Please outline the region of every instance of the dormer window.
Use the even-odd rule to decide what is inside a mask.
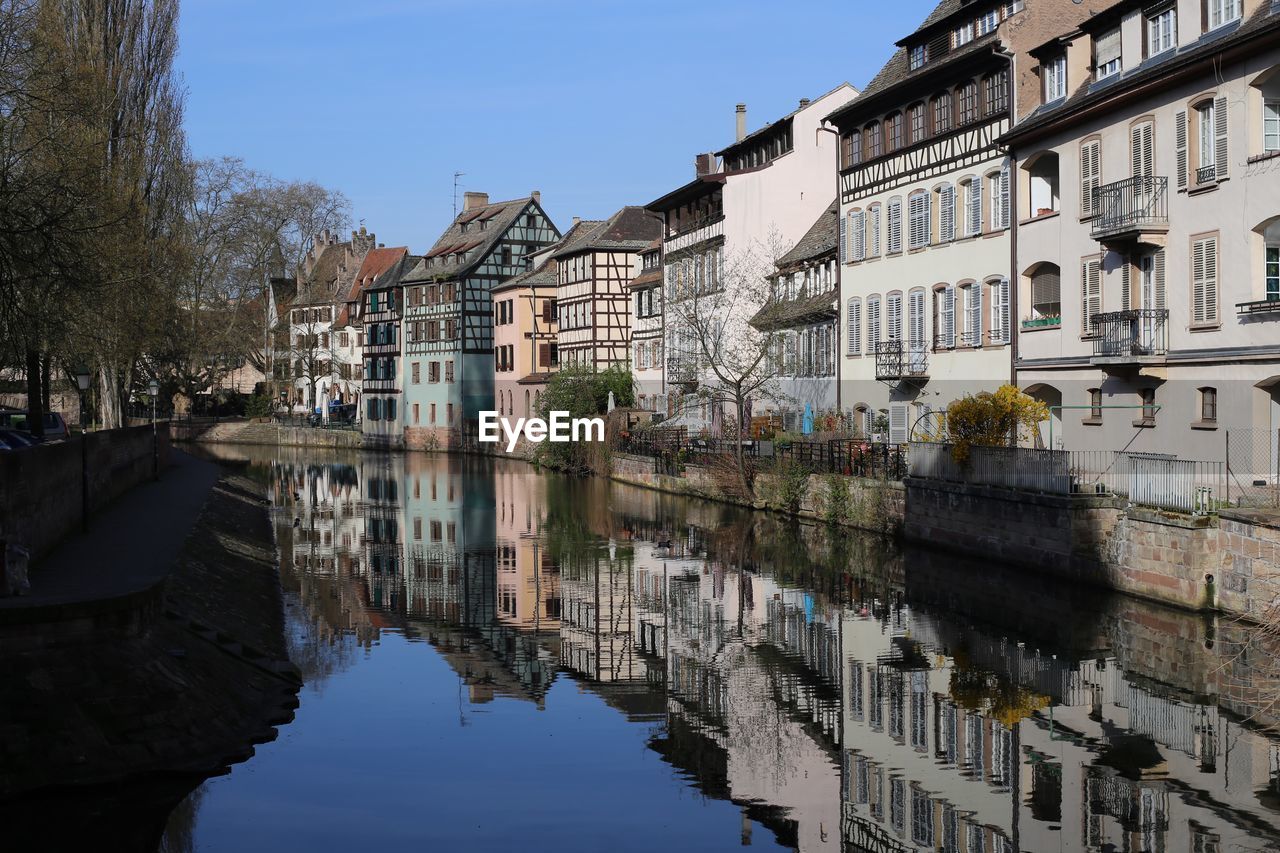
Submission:
[[[1042,68],[1045,103],[1049,103],[1065,97],[1067,91],[1066,68],[1066,56],[1062,54],[1045,61]]]
[[[974,24],[970,22],[959,27],[953,31],[953,35],[952,44],[953,48],[958,48],[974,40]]]
[[[1208,29],[1212,30],[1238,20],[1242,15],[1242,0],[1207,0],[1207,7]]]
[[[1147,19],[1147,56],[1154,56],[1176,47],[1176,9],[1171,6],[1162,11],[1149,15]]]
[[[996,30],[999,23],[1000,17],[999,9],[992,9],[979,17],[976,24],[977,28],[977,36],[982,37]]]
[[[1119,73],[1122,69],[1121,31],[1117,28],[1106,32],[1095,38],[1095,75],[1098,80],[1105,79]]]
[[[926,45],[917,45],[909,49],[909,58],[910,70],[916,70],[924,66],[928,60],[928,53]]]

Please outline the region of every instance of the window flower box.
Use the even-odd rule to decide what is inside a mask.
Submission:
[[[1021,325],[1023,329],[1055,328],[1061,326],[1061,316],[1053,316],[1051,317],[1042,317],[1023,319]]]

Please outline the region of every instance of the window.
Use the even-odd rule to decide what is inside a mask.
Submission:
[[[963,307],[963,321],[961,337],[961,344],[965,346],[978,347],[982,345],[983,317],[983,288],[981,284],[975,283],[960,286],[959,290]]]
[[[876,346],[880,341],[880,321],[881,317],[880,310],[880,298],[877,294],[868,297],[866,302],[867,320],[867,346],[869,352],[873,352]]]
[[[971,22],[963,25],[954,30],[952,41],[953,48],[957,48],[974,40],[974,24]]]
[[[956,292],[955,285],[949,284],[942,289],[936,292],[936,297],[939,301],[937,312],[939,319],[939,328],[936,344],[937,348],[955,348],[956,332],[955,312],[956,308]]]
[[[1103,417],[1102,400],[1102,391],[1098,388],[1093,388],[1088,390],[1090,411],[1089,409],[1089,420],[1095,422],[1101,422]]]
[[[1009,282],[1007,278],[1001,278],[988,283],[990,288],[990,339],[992,343],[1001,344],[1008,344],[1011,340],[1011,330]]]
[[[888,234],[886,250],[886,254],[893,254],[902,252],[902,203],[901,198],[895,197],[888,202]]]
[[[952,126],[952,102],[950,93],[943,93],[933,98],[933,134],[939,134],[949,131]]]
[[[438,383],[440,380],[440,362],[436,361],[432,361],[428,363],[428,383]]]
[[[1274,245],[1267,245],[1265,249],[1264,263],[1265,291],[1265,299],[1272,301],[1280,300],[1280,246]]]
[[[1197,183],[1202,183],[1213,180],[1215,163],[1214,155],[1215,103],[1210,99],[1197,107],[1195,111],[1198,131],[1198,138]]]
[[[880,124],[877,122],[873,122],[864,129],[864,140],[867,160],[874,159],[880,156],[882,152],[882,137]]]
[[[1208,24],[1208,29],[1212,30],[1232,22],[1240,18],[1242,14],[1242,0],[1207,0]]]
[[[454,382],[454,361],[450,360],[444,362],[445,370],[444,380],[446,383],[450,383]]]
[[[1102,262],[1100,258],[1083,259],[1081,266],[1081,276],[1082,314],[1081,333],[1086,336],[1096,334],[1097,328],[1094,317],[1102,312],[1102,292],[1101,288]]]
[[[922,248],[929,244],[930,232],[930,194],[925,191],[919,191],[908,197],[908,247],[912,249]]]
[[[1269,100],[1264,101],[1263,110],[1263,152],[1280,152],[1280,100]]]
[[[947,183],[938,188],[938,218],[939,226],[938,241],[944,243],[955,240],[955,189],[954,185]]]
[[[1081,198],[1081,207],[1080,216],[1085,217],[1091,217],[1097,214],[1097,191],[1100,185],[1100,141],[1095,139],[1082,144],[1080,150]]]
[[[992,32],[997,28],[1000,18],[1000,14],[998,9],[993,9],[984,13],[977,19],[976,26],[977,37],[984,36]]]
[[[1096,37],[1094,44],[1095,55],[1094,60],[1096,78],[1101,80],[1119,73],[1122,69],[1121,33],[1118,27]]]
[[[1154,56],[1172,48],[1176,46],[1176,10],[1173,6],[1152,15],[1147,20],[1147,56]]]
[[[1061,317],[1061,276],[1059,267],[1051,263],[1045,263],[1038,266],[1031,276],[1030,286],[1032,314],[1032,319],[1055,318]]]
[[[928,60],[928,51],[926,45],[916,45],[909,50],[910,70],[916,70],[922,67]]]
[[[916,144],[924,140],[927,136],[925,107],[923,103],[918,103],[908,108],[908,121],[910,137],[909,144]]]
[[[866,255],[865,238],[864,215],[863,211],[851,211],[847,217],[848,224],[849,254],[850,260],[857,261],[865,260]]]
[[[1155,388],[1145,388],[1140,391],[1139,395],[1142,407],[1141,412],[1141,422],[1135,422],[1135,425],[1154,425],[1157,408],[1155,401]]]
[[[1067,92],[1066,67],[1066,55],[1060,55],[1045,62],[1042,67],[1044,94],[1044,102],[1048,103],[1065,97]]]
[[[1033,158],[1027,166],[1028,182],[1029,214],[1034,218],[1059,211],[1059,155],[1053,152],[1045,152]]]
[[[881,204],[876,204],[871,206],[868,212],[868,225],[866,237],[867,241],[866,253],[867,257],[876,257],[880,256],[881,230]]]
[[[903,329],[903,301],[901,292],[896,292],[886,295],[886,341],[901,341]]]
[[[1010,165],[1006,162],[1000,171],[992,173],[989,177],[991,200],[991,220],[990,225],[992,230],[999,230],[1009,227],[1010,189]]]
[[[1218,322],[1217,265],[1217,236],[1194,240],[1192,244],[1192,282],[1193,324],[1212,325]]]
[[[982,179],[979,175],[961,183],[961,187],[964,192],[965,216],[965,223],[964,236],[969,237],[978,236],[982,233],[983,221],[983,200]]]
[[[412,384],[420,384],[420,363],[414,362],[411,369],[412,380]]]
[[[861,300],[855,297],[848,300],[847,307],[847,354],[851,356],[861,355],[861,337],[862,311]]]
[[[887,118],[885,122],[886,140],[886,152],[892,152],[900,149],[903,145],[903,137],[904,121],[902,113],[894,113]]]
[[[1009,76],[1007,70],[1003,70],[985,78],[985,114],[989,116],[1006,110],[1008,103],[1008,84]]]
[[[978,119],[978,87],[976,82],[970,81],[958,88],[959,106],[959,125],[966,125]]]
[[[850,151],[849,165],[856,165],[862,162],[863,158],[862,135],[860,131],[852,131],[849,136],[849,153]]]
[[[1212,424],[1216,422],[1217,418],[1217,392],[1215,387],[1203,387],[1198,389],[1200,406],[1200,421],[1205,424]]]

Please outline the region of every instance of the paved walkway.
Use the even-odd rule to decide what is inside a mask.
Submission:
[[[162,471],[158,482],[147,482],[132,489],[90,519],[89,530],[67,539],[30,570],[31,593],[23,597],[0,598],[0,623],[6,618],[37,616],[33,610],[64,607],[95,602],[106,604],[114,599],[127,598],[151,588],[169,574],[192,527],[222,471],[218,465],[173,448],[171,452],[172,466]]]

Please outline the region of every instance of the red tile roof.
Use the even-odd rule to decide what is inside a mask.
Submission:
[[[407,254],[407,247],[398,247],[388,248],[378,247],[370,250],[365,257],[348,293],[345,303],[338,316],[335,328],[340,328],[349,324],[350,305],[358,302],[364,289],[380,275],[385,272]]]

